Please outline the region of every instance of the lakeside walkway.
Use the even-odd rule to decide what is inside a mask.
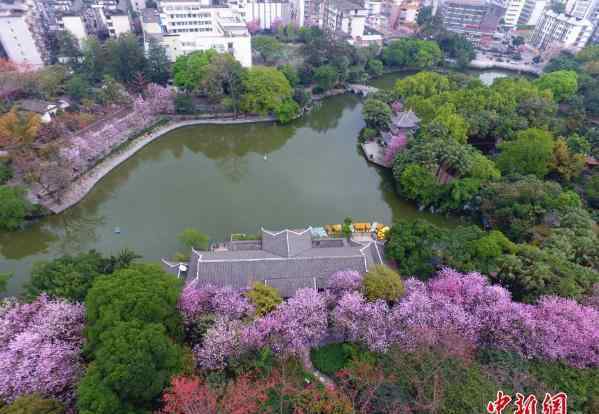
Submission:
[[[58,214],[80,202],[93,188],[99,181],[111,171],[136,153],[148,144],[167,133],[182,127],[197,125],[221,125],[272,122],[276,121],[276,117],[271,116],[257,117],[246,117],[234,119],[212,118],[177,121],[172,121],[165,125],[151,132],[131,140],[121,149],[117,150],[103,160],[90,170],[81,176],[72,183],[59,202],[53,201],[43,205],[53,213]]]

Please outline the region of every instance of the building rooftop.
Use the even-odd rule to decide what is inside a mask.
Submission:
[[[400,128],[415,128],[419,126],[420,120],[416,114],[412,111],[408,111],[406,112],[400,112],[392,118],[392,122],[395,127]]]
[[[230,241],[226,248],[213,251],[193,251],[189,262],[187,274],[188,279],[196,279],[202,284],[211,284],[217,286],[231,286],[235,288],[246,288],[256,281],[260,281],[276,287],[283,296],[292,296],[297,289],[304,287],[324,288],[329,278],[334,272],[342,270],[354,270],[364,274],[371,265],[383,263],[382,245],[375,241],[359,242],[330,238],[313,238],[311,227],[299,230],[286,229],[277,232],[261,229],[262,241]],[[178,267],[168,265],[170,271],[178,272]]]
[[[17,102],[17,106],[21,109],[25,111],[32,112],[40,114],[43,114],[56,105],[47,101],[30,99],[28,99]]]

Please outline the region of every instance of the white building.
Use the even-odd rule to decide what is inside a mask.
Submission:
[[[580,19],[590,19],[593,15],[599,4],[599,0],[567,0],[564,12],[567,16],[571,16]]]
[[[504,25],[510,27],[515,27],[519,22],[522,13],[525,7],[526,0],[507,0],[504,5],[506,11],[504,17]]]
[[[242,2],[239,12],[246,22],[255,21],[259,21],[261,30],[270,30],[275,22],[289,23],[291,16],[291,10],[290,3],[286,1],[275,1],[267,0],[265,1],[250,0]]]
[[[77,15],[61,15],[57,20],[59,29],[70,32],[79,42],[80,44],[88,35],[84,20],[81,16]]]
[[[133,11],[138,14],[141,15],[143,10],[146,8],[145,0],[129,0],[130,6]]]
[[[527,0],[523,9],[520,16],[518,23],[519,25],[536,26],[544,12],[548,4],[548,0]]]
[[[558,14],[551,10],[547,10],[542,15],[534,31],[531,36],[529,43],[533,46],[543,51],[557,47],[569,49],[577,51],[583,48],[587,43],[593,32],[593,27],[590,21],[586,19],[581,19],[563,14]]]
[[[159,12],[150,9],[144,10],[142,25],[144,33],[144,40],[147,45],[152,37],[164,46],[171,61],[175,61],[178,56],[201,50],[214,49],[222,53],[226,52],[230,53],[245,67],[252,67],[251,38],[244,20],[236,11],[228,7],[214,7],[203,5],[200,1],[178,0],[168,0],[159,2]]]
[[[15,2],[10,4],[0,3],[0,42],[4,49],[9,60],[17,64],[29,66],[36,68],[43,66],[48,58],[48,54],[45,39],[45,30],[39,17],[36,4],[32,2]]]
[[[127,13],[117,10],[106,9],[98,6],[93,6],[95,13],[95,19],[99,24],[99,26],[106,29],[110,37],[117,38],[121,35],[132,32],[132,26],[130,18]]]
[[[322,29],[341,37],[346,37],[349,43],[361,46],[365,46],[371,43],[382,44],[382,38],[381,34],[366,27],[366,20],[368,16],[368,10],[359,3],[355,3],[347,0],[326,0],[322,6],[322,12],[319,25]]]

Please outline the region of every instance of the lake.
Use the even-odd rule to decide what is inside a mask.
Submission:
[[[101,180],[82,202],[61,214],[46,218],[27,227],[24,231],[0,234],[0,272],[13,272],[14,276],[9,283],[7,294],[18,294],[27,280],[34,262],[94,249],[104,253],[115,253],[127,247],[141,254],[145,260],[156,261],[182,250],[176,236],[185,228],[194,227],[209,235],[212,240],[219,241],[236,232],[255,233],[262,227],[272,230],[340,223],[349,215],[356,221],[375,221],[390,224],[396,219],[421,217],[440,225],[451,225],[455,221],[425,212],[419,212],[413,204],[399,198],[394,191],[391,173],[368,163],[357,145],[357,136],[364,124],[360,113],[362,105],[357,97],[344,95],[327,99],[304,118],[283,126],[274,124],[185,127],[167,134],[144,148]],[[378,86],[390,85],[402,74],[390,74],[372,83]]]

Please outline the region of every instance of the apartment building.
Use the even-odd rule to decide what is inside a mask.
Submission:
[[[599,0],[567,0],[565,7],[564,14],[574,17],[578,19],[591,19],[599,5]]]
[[[128,13],[118,10],[107,9],[97,6],[92,6],[95,13],[95,19],[98,26],[107,32],[110,37],[114,38],[118,38],[120,35],[132,32],[132,24]]]
[[[449,31],[463,34],[476,43],[484,35],[490,36],[495,32],[499,24],[505,13],[505,9],[495,3],[491,3],[485,0],[447,0],[443,5],[441,10],[444,27]]]
[[[245,67],[252,67],[251,40],[245,21],[237,11],[227,6],[222,7],[206,5],[198,1],[182,0],[166,0],[159,2],[159,12],[151,9],[144,10],[142,17],[142,25],[145,43],[149,44],[150,39],[154,39],[164,46],[171,61],[175,61],[178,56],[201,50],[214,49],[221,53],[230,53]]]
[[[57,17],[58,29],[70,32],[80,43],[88,36],[88,31],[84,19],[81,15],[77,14],[64,14]]]
[[[518,25],[536,26],[544,12],[548,4],[548,0],[527,0],[521,13],[518,21]]]
[[[8,59],[15,63],[36,68],[43,66],[49,59],[46,34],[47,32],[43,14],[38,5],[35,1],[29,0],[27,1],[0,2],[0,41]]]
[[[504,17],[504,25],[510,27],[514,27],[519,24],[520,18],[526,5],[526,0],[507,0],[504,4],[506,11]]]
[[[265,30],[272,30],[273,24],[282,23],[287,23],[291,21],[292,3],[281,0],[251,0],[247,1],[244,1],[240,4],[239,11],[242,17],[246,22],[253,21],[257,21],[260,25],[260,29]]]
[[[544,51],[555,48],[563,48],[577,51],[583,48],[589,40],[593,32],[593,26],[588,19],[582,19],[567,15],[562,13],[558,14],[551,10],[548,10],[543,13],[530,38],[529,43],[540,50]]]

